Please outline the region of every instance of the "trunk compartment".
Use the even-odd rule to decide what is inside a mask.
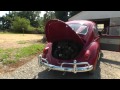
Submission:
[[[57,59],[66,60],[68,60],[75,59],[78,55],[83,47],[83,45],[80,45],[80,44],[70,40],[63,40],[61,41],[57,41],[53,43],[52,48],[52,56]]]

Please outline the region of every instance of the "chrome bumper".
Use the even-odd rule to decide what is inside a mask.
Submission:
[[[77,63],[77,62],[75,59],[73,63],[62,63],[61,66],[56,66],[48,63],[48,62],[44,57],[43,59],[41,55],[39,55],[38,58],[38,64],[41,66],[43,66],[49,69],[50,70],[54,70],[67,72],[71,72],[75,73],[80,72],[84,72],[91,71],[93,69],[93,65],[91,65],[87,62],[83,62]],[[63,65],[73,65],[73,68],[67,67],[63,67]],[[88,65],[84,67],[77,67],[77,65],[84,65],[84,64]]]

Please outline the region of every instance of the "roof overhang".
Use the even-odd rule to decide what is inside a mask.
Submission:
[[[120,11],[83,11],[79,13],[68,19],[69,21],[74,20],[91,20],[92,18],[92,20],[96,19],[100,19],[111,18],[120,17]]]

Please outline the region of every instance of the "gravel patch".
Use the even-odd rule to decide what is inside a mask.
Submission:
[[[42,69],[38,67],[37,60],[37,55],[34,59],[20,67],[15,70],[15,71],[2,74],[0,74],[0,79],[31,79],[36,75],[37,75],[38,72],[42,71]]]
[[[48,71],[38,66],[38,64],[37,55],[34,59],[20,67],[15,70],[15,71],[2,74],[0,74],[0,79],[120,79],[120,52],[115,52],[102,50],[103,54],[103,56],[100,60],[97,65],[97,68],[94,74],[92,75],[91,75],[88,73],[79,73],[75,74],[71,73],[66,73],[65,75],[61,75],[63,74],[63,72],[55,71]]]

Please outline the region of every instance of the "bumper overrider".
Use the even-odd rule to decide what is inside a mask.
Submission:
[[[75,60],[74,59],[73,63],[61,63],[61,66],[57,66],[50,64],[49,63],[47,60],[47,59],[41,57],[43,56],[39,55],[38,58],[38,62],[39,66],[43,66],[49,69],[50,70],[54,70],[66,72],[71,72],[75,73],[80,72],[84,72],[91,71],[93,69],[93,65],[91,65],[87,62],[78,62]],[[63,67],[63,65],[73,65],[72,69],[71,67]],[[78,65],[87,65],[83,67],[78,67]]]

